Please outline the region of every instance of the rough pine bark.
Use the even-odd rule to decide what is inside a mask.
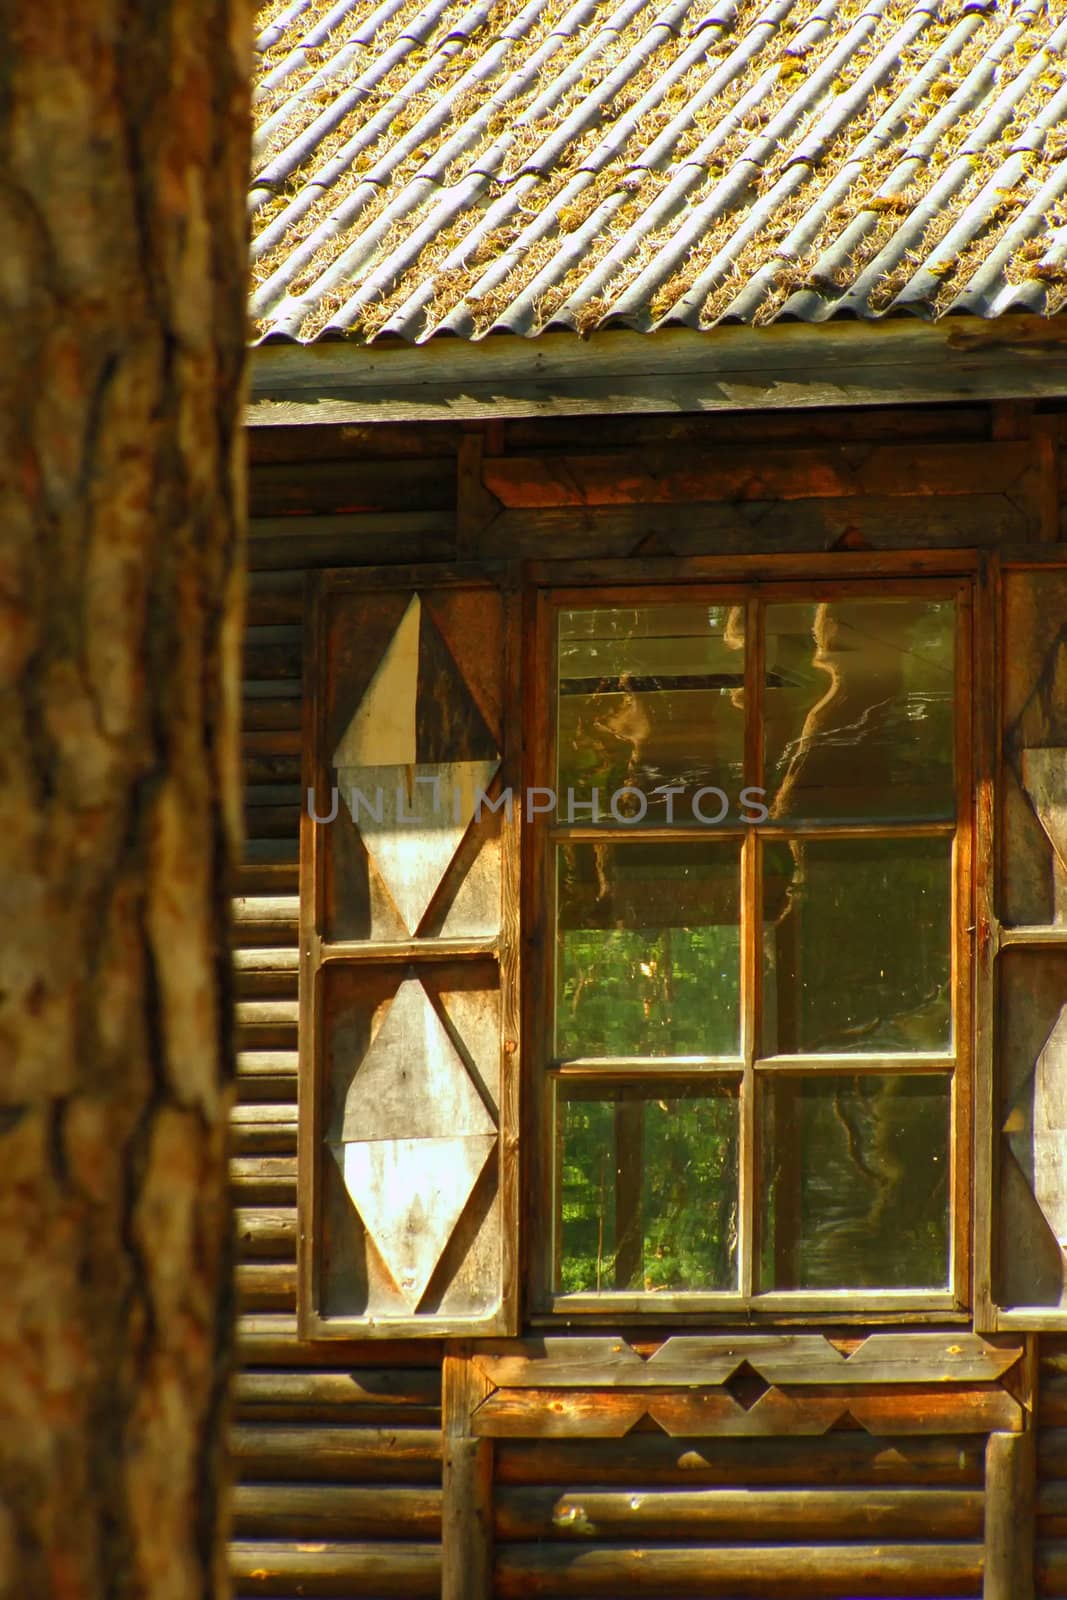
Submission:
[[[0,1595],[26,1600],[182,1600],[224,1592],[224,1428],[233,1294],[225,1133],[233,1076],[227,893],[238,833],[237,708],[244,486],[239,421],[244,342],[250,14],[244,0],[0,0],[0,937]]]

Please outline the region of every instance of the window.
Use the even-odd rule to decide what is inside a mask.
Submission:
[[[538,942],[531,1034],[539,1151],[532,1297],[540,1310],[946,1308],[965,1301],[969,1199],[970,979],[969,857],[971,829],[969,586],[951,581],[548,592],[539,615],[537,681],[551,686],[540,716],[535,783],[555,796],[555,811],[528,830],[529,895],[549,934]]]
[[[442,568],[322,573],[312,599],[301,862],[299,1313],[305,1337],[494,1336],[539,1324],[690,1315],[704,1327],[767,1319],[964,1319],[970,1305],[982,1330],[1066,1326],[1067,1205],[1062,1177],[1067,901],[1064,836],[1067,730],[1063,635],[1067,571],[1058,552],[1008,563],[966,552],[834,556],[832,585],[799,558],[576,567],[479,574]]]

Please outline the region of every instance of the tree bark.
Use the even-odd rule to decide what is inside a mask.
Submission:
[[[227,899],[239,831],[237,753],[244,487],[240,419],[244,356],[250,13],[242,0],[0,0],[0,740],[0,1595],[26,1600],[179,1600],[224,1593],[224,1435],[232,1307],[226,1129],[234,1073]]]

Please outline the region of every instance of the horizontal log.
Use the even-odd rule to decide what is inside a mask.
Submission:
[[[299,694],[299,681],[295,685],[297,692],[293,693],[294,683],[289,682],[278,686],[286,690],[285,695],[269,695],[262,692],[246,695],[242,702],[241,722],[244,730],[298,729],[302,726],[303,704]]]
[[[859,1592],[868,1600],[878,1597],[929,1596],[974,1598],[981,1588],[982,1552],[978,1543],[899,1544],[709,1547],[604,1545],[588,1549],[553,1543],[507,1545],[497,1548],[494,1591],[499,1600],[529,1600],[534,1597],[655,1596],[657,1600],[727,1598],[731,1600],[805,1600],[852,1600]]]
[[[249,625],[296,624],[302,622],[304,614],[303,582],[288,581],[273,587],[263,587],[261,579],[278,576],[289,581],[291,575],[284,572],[280,574],[269,573],[252,575],[246,598],[246,617]]]
[[[1026,540],[1029,530],[1027,511],[1008,496],[985,493],[953,496],[880,499],[850,497],[741,502],[529,508],[500,513],[479,541],[484,559],[528,558],[547,560],[628,556],[643,540],[653,537],[670,553],[683,556],[826,551],[845,536],[879,550],[900,550],[922,545],[950,548]]]
[[[298,747],[290,752],[267,752],[245,748],[242,755],[242,769],[245,783],[296,784],[300,782],[301,772],[301,760]]]
[[[432,1483],[439,1482],[441,1449],[439,1429],[420,1427],[287,1425],[259,1422],[238,1424],[231,1432],[231,1451],[237,1463],[238,1476],[244,1481],[304,1481]]]
[[[295,1070],[291,1075],[251,1075],[239,1071],[237,1081],[237,1097],[240,1104],[285,1103],[296,1104],[298,1089]]]
[[[376,1485],[371,1487],[325,1484],[241,1484],[236,1487],[232,1499],[234,1536],[241,1541],[255,1538],[298,1539],[305,1544],[321,1540],[404,1539],[439,1539],[441,1520],[441,1490],[427,1486],[407,1487]]]
[[[1067,1540],[1046,1540],[1038,1543],[1035,1555],[1035,1586],[1039,1597],[1067,1597]]]
[[[237,1058],[238,1075],[252,1078],[257,1077],[281,1077],[286,1078],[294,1076],[298,1069],[298,1051],[273,1050],[259,1051],[253,1050],[241,1052]]]
[[[981,1538],[983,1523],[983,1495],[979,1489],[862,1489],[708,1489],[686,1492],[663,1490],[559,1490],[555,1488],[499,1488],[495,1504],[495,1530],[498,1541],[568,1540],[581,1541],[708,1540],[799,1541],[879,1539],[929,1539],[935,1541]]]
[[[629,1341],[616,1337],[550,1337],[525,1341],[494,1341],[478,1345],[474,1357],[476,1368],[494,1386],[512,1388],[662,1387],[667,1384],[708,1386],[726,1381],[743,1361],[769,1384],[872,1385],[901,1383],[986,1382],[999,1379],[1023,1357],[1021,1344],[996,1345],[973,1333],[944,1334],[901,1331],[858,1338],[847,1354],[820,1334],[736,1334],[717,1337],[675,1335],[649,1354],[640,1353]]]
[[[250,478],[249,517],[277,517],[289,513],[307,515],[320,511],[349,516],[369,512],[446,510],[455,504],[456,464],[447,458],[411,457],[395,462],[379,458],[369,461],[320,461],[313,465],[302,463],[261,464]]]
[[[1038,1421],[1040,1426],[1058,1428],[1067,1426],[1067,1371],[1061,1371],[1044,1369],[1040,1375],[1038,1393]]]
[[[1039,1479],[1067,1479],[1067,1428],[1043,1428],[1038,1431],[1037,1443]]]
[[[437,1545],[393,1541],[309,1547],[299,1543],[237,1543],[230,1545],[230,1568],[236,1596],[344,1596],[359,1594],[382,1600],[395,1596],[405,1600],[433,1599],[439,1594],[441,1563]]]
[[[242,747],[246,755],[268,756],[277,755],[299,755],[301,748],[301,735],[299,727],[285,729],[247,730],[242,737]]]
[[[499,1483],[519,1485],[640,1484],[735,1487],[744,1484],[875,1486],[928,1484],[961,1487],[980,1485],[984,1479],[984,1442],[977,1437],[876,1439],[861,1433],[839,1432],[815,1439],[726,1439],[697,1444],[649,1432],[609,1441],[503,1441],[496,1446],[496,1476]]]
[[[294,1255],[296,1244],[297,1218],[296,1207],[239,1207],[235,1212],[235,1229],[239,1255],[246,1260],[271,1260],[288,1259]]]
[[[299,1016],[298,1000],[293,999],[269,999],[237,1002],[236,1008],[239,1049],[271,1049],[294,1050],[297,1045],[296,1033]]]
[[[753,414],[725,412],[676,415],[612,414],[582,417],[579,434],[586,449],[602,444],[609,448],[695,444],[705,449],[728,443],[766,445],[773,441],[793,443],[805,449],[818,442],[917,440],[922,445],[968,439],[985,440],[990,436],[989,410],[979,407],[942,407],[937,410],[884,406],[854,409],[790,409]],[[503,424],[503,454],[526,454],[538,451],[560,452],[573,448],[576,426],[573,416],[547,415],[510,419]],[[253,437],[268,430],[252,430]],[[299,430],[289,429],[289,438]]]
[[[247,435],[251,470],[254,474],[262,463],[318,463],[335,459],[345,460],[450,457],[456,454],[461,430],[457,423],[442,422],[426,425],[378,424],[341,426],[280,427],[275,429],[249,429]]]
[[[234,918],[236,943],[240,946],[297,942],[299,910],[299,898],[296,894],[279,896],[263,895],[241,895],[234,900],[232,909]]]
[[[244,791],[244,800],[246,811],[257,811],[262,808],[272,808],[280,805],[300,808],[302,801],[302,789],[300,785],[270,785],[264,784],[248,786]],[[269,705],[270,701],[263,701],[263,705]]]
[[[249,807],[246,803],[245,818],[245,839],[285,839],[291,841],[295,855],[299,837],[301,806],[297,804],[282,806],[261,806]]]
[[[874,1435],[983,1434],[993,1430],[1020,1431],[1023,1414],[1018,1400],[999,1387],[895,1386],[876,1392],[864,1389],[794,1387],[770,1387],[747,1408],[725,1388],[606,1390],[496,1390],[476,1411],[471,1424],[476,1435],[495,1438],[524,1437],[553,1438],[624,1437],[646,1415],[672,1437],[769,1437],[785,1435],[819,1436],[850,1421]]]
[[[284,947],[263,947],[252,950],[238,950],[234,957],[235,970],[239,973],[283,973],[291,978],[296,976],[299,966],[299,956],[296,949]]]
[[[353,1368],[431,1367],[439,1376],[442,1348],[439,1341],[425,1339],[377,1341],[371,1347],[363,1340],[332,1340],[327,1343],[307,1343],[298,1340],[295,1315],[258,1315],[240,1318],[238,1325],[238,1341],[241,1360],[247,1366],[279,1366],[297,1368],[335,1368],[341,1364]]]
[[[238,1307],[241,1312],[262,1311],[288,1311],[295,1306],[297,1283],[297,1269],[294,1261],[289,1263],[271,1262],[240,1263],[236,1268],[236,1282]]]
[[[292,972],[280,967],[264,969],[253,965],[240,966],[235,963],[235,992],[238,1000],[267,999],[280,999],[295,1000],[298,986],[298,976],[295,964]]]
[[[283,679],[290,684],[301,680],[303,667],[302,656],[302,629],[291,626],[273,626],[247,629],[243,641],[242,664],[242,678],[261,681]]]
[[[1052,1540],[1067,1539],[1067,1481],[1050,1481],[1038,1485],[1036,1507],[1038,1538]]]
[[[234,1395],[242,1416],[245,1420],[393,1422],[437,1424],[440,1410],[441,1381],[439,1368],[379,1368],[362,1367],[341,1371],[243,1371],[236,1377]],[[378,1418],[367,1414],[372,1411],[384,1414]]]
[[[281,869],[296,871],[298,867],[299,853],[298,838],[286,836],[282,838],[246,838],[243,851],[243,864],[246,870],[250,868],[260,870],[264,868],[274,871]]]
[[[850,444],[807,450],[751,449],[659,451],[642,453],[568,454],[483,459],[483,485],[508,508],[700,501],[795,500],[808,498],[970,495],[979,482],[987,493],[1003,494],[1015,485],[1032,462],[1032,449],[1028,441],[932,445],[922,449],[907,446]]]
[[[238,1204],[245,1206],[295,1203],[297,1163],[294,1155],[235,1156],[230,1160],[230,1181]]]
[[[239,894],[244,898],[250,895],[271,898],[296,895],[299,888],[299,869],[295,860],[291,863],[243,863],[238,868],[236,877]]]
[[[281,1156],[295,1156],[297,1131],[295,1106],[284,1103],[262,1104],[238,1104],[231,1117],[231,1152],[236,1156],[266,1155]]]
[[[358,531],[301,533],[288,530],[273,537],[259,537],[249,542],[249,560],[253,571],[304,571],[341,566],[383,566],[449,562],[456,559],[455,517],[446,510],[433,513],[415,513],[412,519],[425,526],[415,530],[391,530],[388,526],[376,532],[363,528]],[[407,519],[397,516],[381,519],[389,524]]]

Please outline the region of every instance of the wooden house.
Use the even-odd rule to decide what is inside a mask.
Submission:
[[[250,568],[246,670],[247,855],[237,914],[241,1068],[234,1157],[243,1295],[233,1566],[237,1596],[678,1597],[779,1600],[1067,1597],[1067,553],[1061,480],[1067,421],[1067,10],[1026,0],[473,0],[280,0],[262,12],[255,175]]]

